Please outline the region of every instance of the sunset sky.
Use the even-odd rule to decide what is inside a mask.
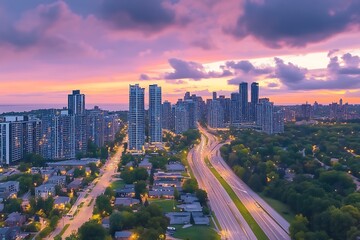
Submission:
[[[128,85],[138,83],[147,89],[149,84],[158,83],[163,87],[163,99],[174,102],[188,91],[207,98],[213,90],[229,96],[231,92],[238,91],[238,83],[258,81],[260,85],[261,97],[268,97],[277,104],[290,104],[308,102],[329,103],[343,98],[345,102],[360,103],[360,0],[225,0],[77,0],[59,1],[41,0],[2,0],[0,4],[0,104],[65,104],[72,89],[79,89],[86,94],[87,102],[92,104],[119,103],[126,104],[128,100]]]

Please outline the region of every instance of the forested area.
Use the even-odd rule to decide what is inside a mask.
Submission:
[[[360,193],[356,192],[355,178],[360,175],[360,159],[357,155],[360,150],[360,141],[359,136],[360,124],[356,123],[326,123],[310,126],[287,125],[284,135],[268,135],[250,130],[230,131],[231,138],[235,140],[221,148],[222,155],[237,175],[253,189],[288,205],[297,215],[291,225],[290,231],[292,239],[355,239],[360,233],[359,225],[360,221]]]

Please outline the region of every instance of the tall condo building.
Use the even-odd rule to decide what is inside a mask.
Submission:
[[[80,90],[73,90],[72,94],[69,94],[68,97],[68,111],[69,115],[83,115],[85,112],[85,96],[84,94],[80,94]]]
[[[40,152],[39,146],[40,134],[41,121],[38,119],[30,119],[26,116],[6,116],[1,119],[0,126],[0,163],[5,164],[9,164],[13,162],[21,160],[27,153],[34,153],[39,154]]]
[[[129,102],[128,125],[128,146],[129,150],[138,150],[136,151],[142,150],[144,145],[145,139],[145,120],[144,97],[144,88],[139,87],[139,83],[134,85],[130,85],[129,94]]]
[[[220,100],[212,100],[208,101],[208,109],[207,122],[210,127],[215,128],[220,128],[224,127],[224,110],[222,105],[221,104]]]
[[[162,98],[161,87],[160,87],[156,84],[149,86],[149,140],[151,143],[158,142],[162,142],[162,117],[161,112],[162,104]]]
[[[256,105],[258,104],[259,100],[259,84],[255,82],[254,81],[251,85],[251,95],[250,112],[250,120],[252,121],[256,121]]]
[[[230,113],[230,125],[234,126],[240,124],[240,97],[239,93],[231,93]]]
[[[162,105],[162,127],[165,129],[169,130],[173,130],[174,124],[172,123],[173,119],[172,114],[172,106],[170,102],[166,101],[164,101],[164,103]]]
[[[240,103],[240,107],[241,119],[242,122],[248,121],[249,110],[248,107],[248,84],[247,82],[243,82],[239,84]]]
[[[273,129],[274,123],[273,124],[274,118],[273,102],[270,102],[268,98],[262,98],[257,105],[257,118],[256,122],[258,126],[260,126],[262,131],[268,134],[272,134],[274,133]]]

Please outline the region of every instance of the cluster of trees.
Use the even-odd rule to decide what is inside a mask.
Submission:
[[[98,221],[92,220],[83,224],[79,229],[77,234],[73,234],[69,237],[65,239],[70,240],[90,240],[109,239],[113,239],[110,237],[114,235],[116,231],[120,231],[133,229],[134,233],[139,237],[135,239],[143,240],[154,239],[159,239],[159,236],[165,236],[166,230],[169,224],[169,219],[165,217],[161,209],[158,205],[154,204],[148,205],[141,207],[135,214],[130,207],[123,207],[118,211],[114,211],[110,216],[110,225],[109,234]]]
[[[210,214],[210,210],[207,204],[208,199],[207,192],[204,190],[199,188],[198,185],[197,181],[194,179],[188,179],[183,183],[182,190],[185,193],[195,193],[195,194],[203,208],[203,213],[206,215]],[[178,200],[180,200],[180,195],[177,190],[175,191],[174,192],[174,198]]]
[[[356,186],[347,171],[353,167],[348,163],[356,164],[354,158],[346,149],[360,146],[353,133],[359,132],[360,125],[354,123],[350,126],[342,124],[334,125],[329,124],[312,126],[303,126],[287,125],[285,134],[272,136],[248,130],[233,131],[229,134],[236,136],[235,140],[221,148],[222,155],[237,175],[253,189],[275,199],[279,200],[289,206],[294,213],[298,214],[292,223],[290,230],[292,239],[354,239],[359,235],[360,211],[359,204],[356,204],[356,200],[360,200],[360,193],[355,193]],[[291,181],[285,180],[286,173],[284,169],[290,169],[297,176]],[[330,160],[333,157],[339,158],[339,164],[331,165]],[[326,164],[329,168],[324,168],[322,163]]]
[[[167,139],[170,145],[171,149],[171,150],[180,151],[187,149],[193,144],[197,143],[201,136],[200,132],[196,129],[191,129],[187,131],[182,133],[181,135],[175,135],[177,136],[168,135],[169,139]]]
[[[148,179],[149,175],[146,169],[144,168],[139,168],[127,167],[129,168],[125,168],[120,174],[120,177],[123,179],[126,184],[131,184],[138,181],[145,181]]]
[[[32,174],[26,173],[24,174],[17,174],[9,176],[3,179],[2,182],[11,181],[18,181],[19,183],[19,193],[20,195],[25,193],[29,191],[29,189],[33,195],[35,191],[35,187],[40,185],[44,182],[43,181],[41,174]]]

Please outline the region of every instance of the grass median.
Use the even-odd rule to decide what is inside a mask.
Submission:
[[[254,233],[257,239],[262,240],[267,240],[268,238],[266,235],[257,223],[245,206],[240,200],[228,183],[225,181],[212,165],[207,157],[206,159],[205,157],[205,161],[211,171],[221,184],[229,195],[232,200]]]
[[[70,225],[71,224],[66,224],[62,230],[61,230],[59,234],[55,236],[56,239],[56,237],[60,239],[61,239],[61,238],[64,233],[68,228]]]

